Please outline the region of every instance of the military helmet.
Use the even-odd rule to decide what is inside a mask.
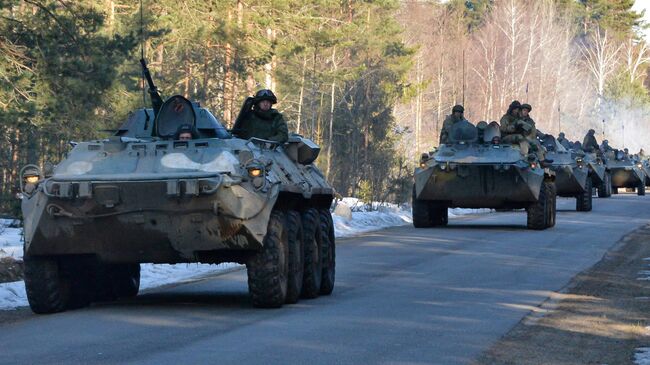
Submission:
[[[256,104],[260,102],[260,101],[267,100],[271,102],[272,104],[276,104],[277,102],[277,98],[274,94],[270,89],[260,89],[255,95],[255,102]]]
[[[532,111],[532,108],[530,104],[529,104],[526,103],[521,105],[521,109],[527,109],[529,112]]]
[[[464,113],[464,107],[461,105],[455,105],[452,109],[452,113],[458,112],[463,113]]]
[[[560,132],[559,134],[559,138],[565,138],[565,133],[564,132]]]
[[[516,100],[513,100],[509,107],[510,110],[517,109],[521,109],[521,107],[522,107],[520,102]]]
[[[589,129],[588,134],[592,135],[595,134],[595,130],[593,129]]]

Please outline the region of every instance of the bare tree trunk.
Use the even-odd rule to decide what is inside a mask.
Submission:
[[[301,78],[299,96],[298,109],[297,124],[296,133],[300,134],[302,118],[302,109],[304,97],[305,81],[306,70],[307,64],[307,57],[308,56],[304,55],[303,61]]]
[[[328,130],[327,151],[327,161],[325,177],[329,179],[331,166],[332,153],[333,139],[334,139],[333,132],[334,115],[335,107],[335,100],[336,78],[336,74],[333,75],[333,79],[331,84],[330,103],[330,110]],[[334,73],[337,71],[336,52],[336,47],[334,47],[332,53],[332,68]]]

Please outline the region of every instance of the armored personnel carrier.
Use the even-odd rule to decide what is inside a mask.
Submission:
[[[541,166],[534,156],[522,151],[519,145],[501,144],[499,126],[495,121],[489,125],[482,121],[477,128],[467,121],[455,123],[450,132],[450,143],[441,145],[438,149],[422,155],[420,165],[415,172],[415,183],[413,189],[413,223],[416,228],[442,226],[448,224],[448,208],[456,207],[469,208],[517,209],[525,208],[527,212],[527,228],[541,230],[554,226],[556,213],[555,208],[556,197],[553,172]]]
[[[650,186],[650,161],[647,159],[642,159],[641,161],[642,169],[644,173],[645,177],[645,183],[646,187]]]
[[[618,188],[636,189],[637,194],[641,196],[645,195],[646,177],[643,171],[643,166],[641,162],[635,161],[621,151],[617,150],[607,152],[607,167],[611,170],[612,193],[617,193]]]
[[[584,158],[584,153],[577,153],[567,150],[550,135],[546,135],[542,140],[543,145],[547,151],[546,155],[548,159],[553,161],[550,169],[555,172],[555,184],[558,196],[576,198],[576,211],[592,211],[592,179],[590,176],[590,169]]]
[[[140,263],[212,263],[235,262],[247,265],[249,290],[254,305],[260,307],[277,307],[298,301],[299,297],[311,298],[332,293],[335,277],[335,249],[334,228],[329,210],[334,191],[313,163],[319,153],[319,147],[309,140],[295,135],[285,144],[256,139],[243,140],[232,136],[207,109],[179,95],[161,101],[147,71],[154,108],[136,110],[113,136],[106,139],[78,143],[63,161],[49,172],[31,164],[21,171],[23,197],[25,285],[30,306],[35,313],[51,313],[84,306],[94,301],[135,296],[139,291]],[[180,125],[190,125],[194,139],[181,141],[174,138]]]

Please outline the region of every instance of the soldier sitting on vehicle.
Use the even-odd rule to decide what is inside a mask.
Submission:
[[[583,140],[582,147],[583,148],[585,152],[593,153],[594,152],[600,152],[599,146],[597,141],[595,137],[595,131],[594,129],[590,129],[586,135]]]
[[[271,90],[264,89],[258,91],[254,97],[248,97],[245,102],[237,118],[232,133],[238,137],[244,139],[257,138],[284,143],[288,141],[288,127],[281,113],[277,110],[272,108],[272,105],[277,103],[277,98]]]
[[[440,136],[439,143],[440,145],[449,143],[449,137],[452,126],[457,123],[463,120],[467,121],[466,120],[463,115],[464,113],[464,107],[461,105],[455,105],[452,109],[452,114],[448,115],[444,120],[442,128],[440,132]]]
[[[558,136],[557,141],[558,142],[566,149],[568,150],[571,149],[571,145],[570,141],[565,138],[565,136],[564,132],[560,132]]]
[[[530,149],[530,144],[529,139],[533,139],[536,138],[536,132],[535,127],[521,118],[521,106],[520,102],[515,100],[510,105],[506,114],[503,115],[500,121],[501,139],[503,143],[514,144],[518,144],[525,155],[527,155]]]

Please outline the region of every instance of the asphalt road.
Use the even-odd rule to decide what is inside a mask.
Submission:
[[[452,220],[449,227],[441,229],[416,229],[404,226],[338,241],[337,285],[332,295],[273,310],[253,309],[248,299],[245,272],[239,271],[193,283],[152,291],[131,301],[95,305],[87,309],[46,316],[32,316],[0,326],[0,363],[145,364],[372,364],[376,363],[443,364],[465,364],[491,345],[548,297],[549,292],[559,290],[576,274],[592,265],[625,234],[646,223],[650,217],[650,198],[626,194],[607,199],[595,199],[592,213],[576,213],[574,200],[560,200],[556,227],[546,231],[525,230],[525,212],[514,212],[479,215]]]

